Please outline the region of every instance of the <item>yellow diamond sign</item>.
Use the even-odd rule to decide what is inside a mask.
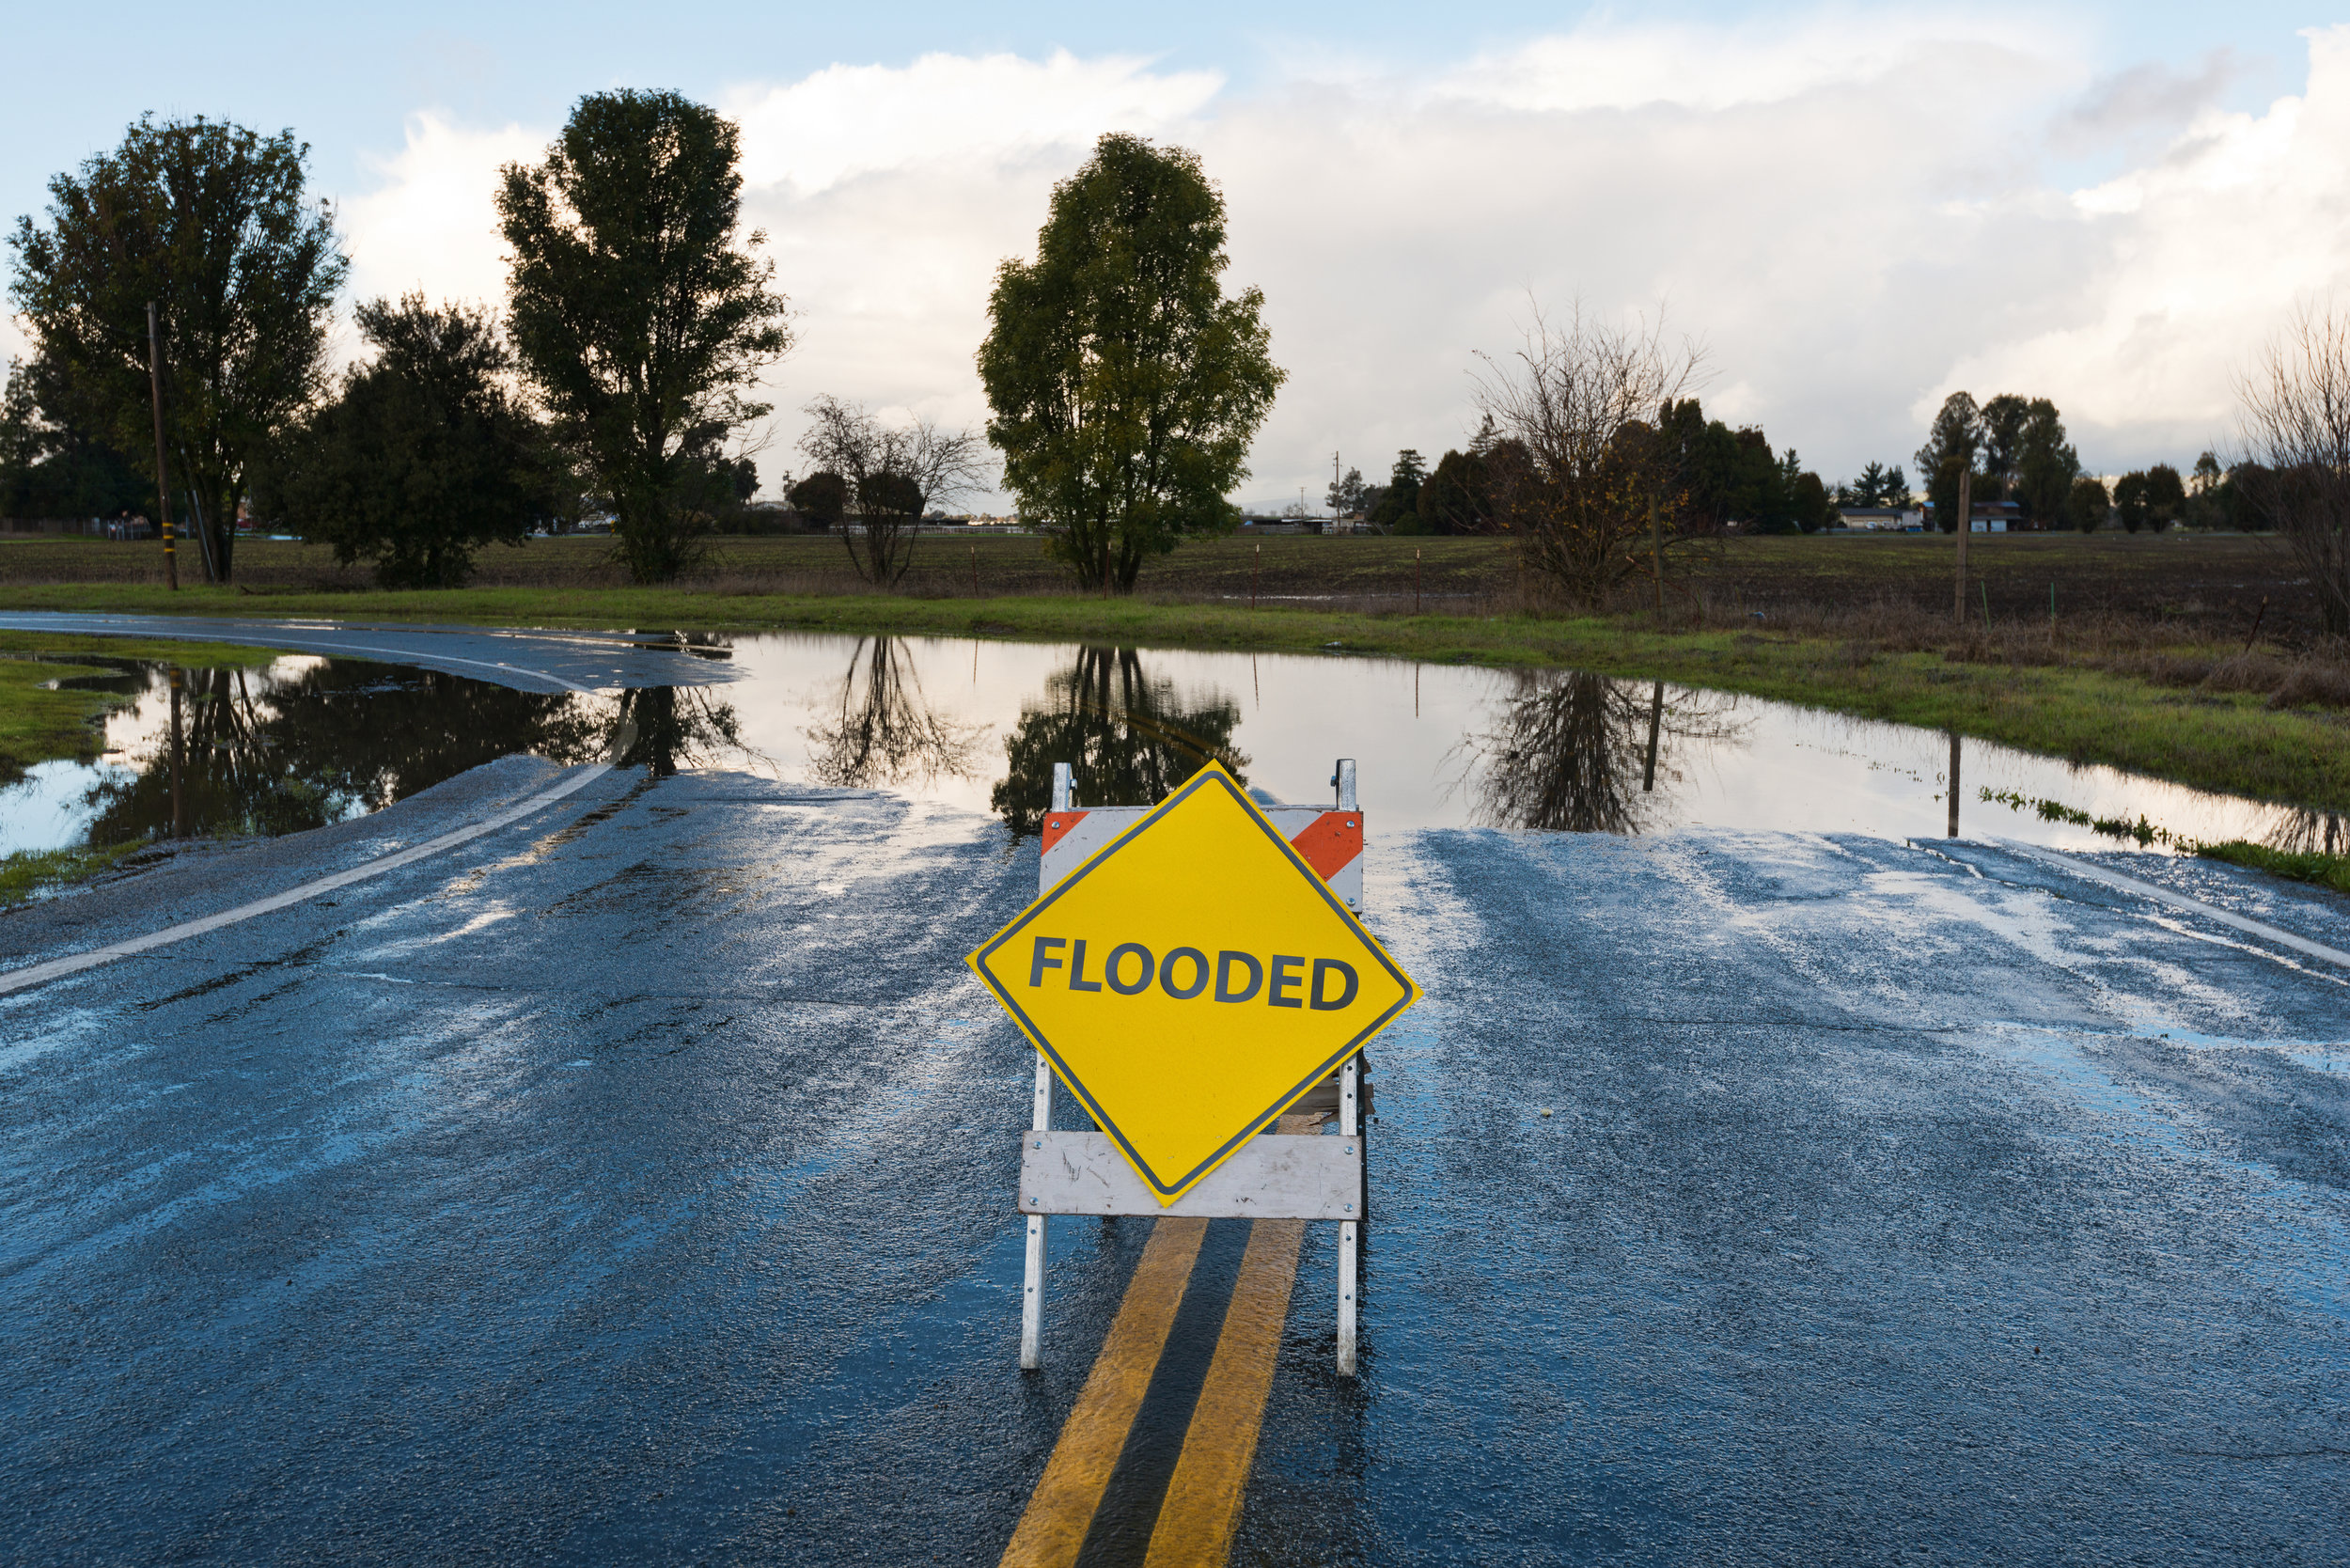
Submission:
[[[1173,1202],[1417,1000],[1421,993],[1222,767],[1212,762],[968,957],[967,961],[1163,1203]]]

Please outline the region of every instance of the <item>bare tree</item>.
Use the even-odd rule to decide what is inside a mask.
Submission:
[[[981,435],[970,431],[946,431],[925,417],[904,427],[885,427],[860,404],[823,395],[805,407],[812,423],[797,444],[819,472],[838,475],[849,493],[842,534],[854,567],[865,580],[885,588],[899,583],[911,564],[919,521],[928,510],[993,482]]]
[[[2316,588],[2326,631],[2336,636],[2350,635],[2350,315],[2330,307],[2301,309],[2264,359],[2240,384],[2243,440],[2254,466],[2244,473],[2251,504],[2279,530]]]
[[[1537,309],[1521,349],[1507,361],[1486,358],[1474,396],[1498,437],[1489,457],[1494,501],[1493,526],[1516,537],[1526,563],[1547,577],[1576,605],[1597,608],[1624,579],[1655,571],[1664,550],[1651,542],[1652,509],[1673,512],[1672,476],[1652,420],[1699,381],[1703,351],[1685,341],[1676,350],[1664,342],[1662,323],[1627,330],[1585,319],[1579,305],[1563,325],[1554,325]]]

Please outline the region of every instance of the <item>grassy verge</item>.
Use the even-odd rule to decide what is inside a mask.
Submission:
[[[86,881],[116,869],[134,855],[154,850],[152,844],[141,841],[101,848],[76,848],[47,852],[24,853],[0,857],[0,911],[10,909],[55,890]]]
[[[2197,854],[2207,857],[2350,894],[2350,855],[2282,851],[2242,840],[2197,845]]]

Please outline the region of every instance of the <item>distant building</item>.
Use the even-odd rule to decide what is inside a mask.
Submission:
[[[1925,514],[1922,509],[1915,507],[1848,507],[1838,508],[1843,527],[1857,531],[1922,531]]]

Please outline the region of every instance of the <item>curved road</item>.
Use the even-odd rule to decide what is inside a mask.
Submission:
[[[622,770],[463,848],[168,948],[0,997],[0,1473],[7,1561],[995,1561],[1039,1482],[1153,1227],[1057,1220],[1042,1374],[1016,1372],[1020,1230],[1008,1202],[1031,1058],[959,962],[1034,889],[1034,860],[990,819],[712,771],[654,780]],[[1310,1227],[1231,1550],[1234,1562],[2339,1561],[2349,1556],[2350,975],[2306,952],[1997,846],[1687,832],[1654,840],[1441,831],[1371,840],[1371,922],[1430,996],[1373,1053],[1378,1095],[1360,1380],[1331,1375],[1331,1227]],[[553,770],[511,758],[357,823],[160,872],[0,918],[0,965],[13,969],[411,843],[545,788]],[[1079,1561],[1139,1561],[1248,1237],[1245,1223],[1213,1224]],[[2344,902],[2205,864],[2159,867],[2175,890],[2322,946],[2350,947]]]

